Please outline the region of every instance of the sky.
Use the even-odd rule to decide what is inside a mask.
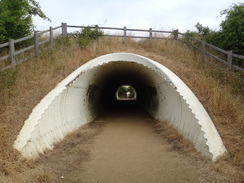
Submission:
[[[50,27],[56,27],[61,25],[61,21],[69,25],[86,26],[97,25],[101,27],[116,27],[123,28],[125,25],[127,28],[144,29],[149,29],[169,31],[177,29],[181,32],[185,32],[188,30],[196,30],[195,26],[198,21],[205,26],[207,26],[211,29],[218,30],[220,24],[225,18],[225,16],[220,17],[220,12],[225,9],[227,9],[234,3],[242,2],[239,0],[85,0],[40,0],[35,0],[40,4],[42,11],[53,21],[51,22],[45,21],[38,17],[33,17],[33,22],[35,26],[35,30],[46,30]]]

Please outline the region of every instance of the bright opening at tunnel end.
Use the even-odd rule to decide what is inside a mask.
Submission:
[[[116,92],[116,99],[119,100],[136,100],[137,98],[136,90],[132,87],[134,86],[127,85],[123,85],[119,87]]]

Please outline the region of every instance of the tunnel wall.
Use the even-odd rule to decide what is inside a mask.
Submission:
[[[139,88],[142,92],[144,97],[142,105],[155,119],[162,120],[166,120],[195,145],[196,149],[206,156],[214,160],[219,156],[223,154],[226,150],[220,137],[211,119],[202,105],[190,89],[185,85],[183,81],[167,68],[160,64],[147,58],[138,55],[126,53],[115,53],[99,57],[88,62],[76,70],[65,79],[45,97],[41,101],[33,110],[29,117],[25,122],[13,146],[21,153],[23,157],[35,159],[39,153],[43,153],[44,150],[53,148],[53,144],[61,140],[69,133],[83,125],[91,121],[102,112],[103,104],[101,95],[105,88],[110,86],[112,81],[111,78],[116,77],[122,81],[129,78],[137,78],[139,83],[135,88]],[[142,81],[138,80],[143,77]]]

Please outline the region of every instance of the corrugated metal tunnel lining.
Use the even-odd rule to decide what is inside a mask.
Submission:
[[[156,119],[161,120],[166,120],[171,124],[182,134],[191,141],[202,154],[209,157],[214,160],[226,151],[221,139],[211,119],[199,101],[189,88],[172,72],[161,64],[147,58],[138,55],[126,53],[114,53],[96,58],[80,67],[64,80],[54,89],[35,107],[21,130],[19,135],[14,144],[15,148],[20,151],[23,156],[27,158],[35,158],[47,148],[52,149],[52,144],[64,138],[66,134],[74,130],[82,125],[91,121],[105,110],[112,106],[116,105],[116,91],[118,87],[125,84],[133,86],[137,92],[137,102],[150,114]]]

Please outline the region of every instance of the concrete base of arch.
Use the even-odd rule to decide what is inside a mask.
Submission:
[[[13,146],[26,158],[34,159],[46,149],[53,149],[53,144],[63,139],[65,135],[73,131],[79,127],[93,120],[107,108],[116,103],[116,91],[118,87],[125,84],[133,86],[137,92],[137,100],[140,105],[157,120],[166,120],[179,131],[179,132],[193,143],[197,150],[214,161],[227,151],[211,119],[206,111],[195,95],[177,75],[164,66],[152,60],[142,56],[128,53],[113,53],[96,58],[86,63],[76,70],[60,83],[48,94],[47,94],[33,110],[29,117],[25,122]]]

